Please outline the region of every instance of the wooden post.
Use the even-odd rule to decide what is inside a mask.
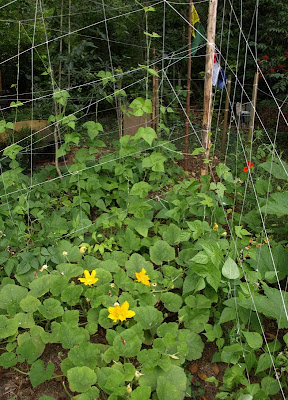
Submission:
[[[252,105],[250,118],[249,127],[248,137],[248,141],[251,141],[254,129],[255,115],[257,98],[258,84],[259,76],[259,72],[257,71],[254,76],[253,88],[252,95]]]
[[[153,75],[153,90],[152,109],[152,127],[155,131],[157,133],[159,122],[159,94],[158,92],[159,88],[158,77],[157,75]],[[156,73],[157,71],[155,64],[156,54],[156,50],[157,49],[153,48],[153,60],[154,62],[153,69]]]
[[[61,0],[60,18],[60,34],[62,37],[63,29],[63,0]],[[58,85],[60,89],[61,87],[62,69],[62,62],[60,58],[59,65],[59,72]],[[61,36],[59,44],[59,52],[60,56],[62,56],[63,46],[63,39]]]
[[[209,158],[211,143],[210,134],[211,130],[212,108],[212,84],[213,66],[215,47],[215,36],[216,26],[217,8],[217,4],[218,0],[210,0],[209,5],[209,9],[207,31],[206,63],[205,72],[204,100],[204,104],[202,132],[202,146],[205,150],[205,158],[208,159]],[[203,164],[201,170],[201,175],[206,175],[208,172],[208,164]]]
[[[71,0],[69,0],[68,5],[69,9],[68,16],[68,30],[69,34],[68,37],[68,53],[69,61],[68,68],[67,85],[68,89],[70,89],[71,79],[71,72],[70,63],[71,45]]]
[[[191,80],[191,67],[192,63],[191,54],[191,50],[192,28],[192,7],[193,3],[192,0],[190,0],[189,3],[189,15],[188,19],[189,23],[188,28],[188,54],[187,77],[187,83],[186,106],[186,110],[185,133],[185,151],[184,168],[187,172],[189,165],[189,126],[190,106],[190,102]]]
[[[226,97],[224,113],[224,118],[222,134],[222,144],[221,149],[222,155],[224,154],[226,145],[226,141],[227,125],[229,113],[230,94],[231,90],[231,79],[232,81],[231,75],[229,75],[227,81]]]
[[[3,89],[2,86],[2,73],[0,69],[0,91],[1,93]],[[16,109],[17,111],[17,108]]]

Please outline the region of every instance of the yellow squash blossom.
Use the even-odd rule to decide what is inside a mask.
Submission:
[[[136,273],[136,275],[137,281],[145,285],[151,286],[150,285],[150,279],[148,275],[146,275],[146,271],[143,267],[141,271],[142,272]]]
[[[96,278],[96,270],[93,270],[91,273],[91,275],[88,270],[84,270],[84,278],[78,278],[78,280],[86,285],[92,285],[98,281],[100,279]]]
[[[81,246],[80,249],[80,253],[83,254],[86,252],[87,248],[86,246]]]
[[[117,322],[118,320],[123,321],[124,321],[128,318],[133,318],[131,317],[135,316],[135,312],[131,310],[129,310],[129,303],[126,301],[125,301],[122,306],[118,305],[116,305],[113,307],[109,307],[108,309],[109,313],[108,318],[112,319],[114,321],[112,322]]]
[[[215,221],[213,228],[214,231],[218,231],[218,225]]]

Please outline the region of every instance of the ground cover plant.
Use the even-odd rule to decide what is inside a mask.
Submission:
[[[172,143],[159,139],[152,127],[140,128],[135,136],[122,136],[114,152],[103,156],[95,163],[97,152],[106,144],[96,138],[104,127],[92,121],[83,125],[87,138],[75,134],[75,120],[59,152],[59,157],[74,148],[74,163],[62,167],[62,179],[51,164],[30,175],[24,174],[18,161],[22,148],[15,144],[5,149],[3,156],[10,160],[9,166],[1,175],[1,243],[0,329],[1,347],[0,364],[4,369],[14,368],[29,376],[33,388],[60,378],[67,392],[74,400],[111,399],[181,399],[195,396],[188,367],[193,361],[201,359],[205,346],[214,341],[217,349],[213,357],[214,363],[225,363],[225,372],[220,382],[214,375],[204,378],[218,387],[216,399],[270,399],[287,390],[288,353],[286,281],[287,275],[287,227],[279,221],[264,229],[261,220],[264,209],[267,220],[287,216],[287,177],[282,165],[271,159],[265,162],[239,161],[240,174],[236,178],[225,164],[219,163],[212,171],[212,175],[193,178],[178,165],[181,157]],[[41,358],[46,346],[60,344],[65,355],[57,372],[53,363],[44,363]],[[252,195],[255,188],[260,205],[243,212],[243,198]],[[264,180],[267,171],[272,173],[273,181]]]
[[[287,220],[288,208],[287,119],[288,56],[284,40],[287,36],[287,6],[284,0],[233,2],[220,1],[218,7],[216,38],[206,41],[215,53],[205,57],[206,24],[209,2],[195,2],[188,17],[188,2],[112,0],[45,0],[13,0],[1,5],[0,34],[3,51],[0,63],[0,343],[0,400],[179,400],[198,399],[267,400],[288,398],[288,261]],[[206,84],[212,75],[205,66],[205,58],[221,71],[221,78],[207,97]],[[127,120],[137,118],[137,129],[128,135]],[[258,97],[255,121],[252,111],[256,92]],[[203,119],[203,96],[209,107]],[[211,128],[203,122],[212,113]],[[191,51],[193,59],[191,72],[188,67]],[[17,132],[15,121],[24,128]],[[211,136],[211,146],[203,139]],[[192,17],[192,31],[187,29]]]

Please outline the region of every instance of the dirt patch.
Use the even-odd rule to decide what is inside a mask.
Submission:
[[[18,369],[24,372],[23,374],[12,368],[5,370],[0,367],[0,396],[1,400],[8,400],[13,397],[17,400],[38,400],[42,395],[51,396],[58,400],[69,400],[70,398],[65,391],[63,385],[64,378],[58,378],[47,381],[35,388],[32,387],[29,376],[27,374],[27,366],[25,363],[16,365]],[[56,376],[62,374],[60,366],[62,359],[66,357],[66,352],[59,344],[48,344],[41,358],[46,366],[50,362],[54,363],[55,367],[54,374]]]
[[[215,343],[210,343],[206,342],[204,350],[201,359],[195,361],[191,363],[188,367],[189,372],[192,374],[191,386],[192,390],[192,398],[206,400],[213,400],[217,397],[215,397],[219,390],[213,382],[206,382],[206,379],[214,376],[218,380],[222,382],[224,373],[226,368],[227,368],[227,364],[223,363],[215,363],[211,361],[214,355],[218,350],[218,349]]]

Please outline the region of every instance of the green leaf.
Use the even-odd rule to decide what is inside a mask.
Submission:
[[[87,343],[83,343],[76,346],[71,349],[68,354],[68,357],[72,362],[75,366],[79,366],[81,367],[85,366],[91,368],[93,371],[97,366],[97,357],[100,353],[100,349],[96,344],[88,342]]]
[[[272,364],[273,356],[270,356],[270,354],[266,353],[262,354],[261,354],[258,360],[257,367],[257,368],[255,372],[256,375],[261,372],[266,370],[266,369],[270,368]]]
[[[258,349],[262,347],[263,341],[262,337],[259,333],[255,332],[246,332],[242,331],[243,334],[249,346],[254,349]]]
[[[142,181],[141,182],[135,183],[132,187],[130,193],[130,195],[135,195],[140,197],[141,198],[146,198],[148,194],[148,193],[152,188],[152,186],[146,182]]]
[[[160,265],[165,261],[171,261],[175,259],[175,249],[168,244],[167,242],[162,240],[158,240],[154,245],[154,246],[150,247],[149,251],[152,262],[156,264],[156,265]]]
[[[6,147],[3,153],[3,155],[7,156],[14,161],[17,155],[23,148],[22,146],[16,144],[12,144],[12,145]]]
[[[43,360],[37,360],[37,361],[33,363],[29,372],[30,380],[33,387],[34,388],[41,384],[42,383],[52,378],[52,375],[54,371],[54,364],[52,363],[48,363],[48,364],[45,371]]]
[[[141,138],[145,140],[150,146],[152,146],[153,140],[156,139],[157,139],[157,135],[155,131],[155,130],[150,127],[140,127],[137,132],[135,136],[136,139]]]
[[[163,317],[162,313],[158,310],[151,306],[146,306],[144,307],[139,307],[134,309],[136,314],[134,318],[141,326],[144,330],[152,329],[158,327],[161,323],[163,321]]]
[[[84,366],[82,367],[75,367],[68,370],[67,375],[68,380],[71,390],[76,391],[81,393],[83,392],[87,392],[91,387],[91,386],[95,384],[97,380],[97,377],[94,371],[88,367]]]
[[[283,299],[282,298],[280,291],[278,289],[269,287],[265,284],[263,284],[264,291],[266,296],[260,295],[254,296],[254,304],[251,299],[240,300],[239,303],[242,307],[254,310],[255,312],[255,306],[259,313],[261,313],[268,317],[271,317],[277,319],[279,329],[288,328],[288,323],[287,318],[284,318],[283,314],[283,300],[284,300],[285,306],[288,310],[288,301],[287,296],[283,295]]]
[[[148,236],[148,232],[149,228],[153,227],[154,225],[152,221],[148,219],[142,218],[141,219],[137,218],[138,219],[130,219],[128,222],[128,226],[136,230],[141,236],[146,237]]]
[[[131,400],[148,400],[150,399],[151,391],[151,387],[149,386],[141,386],[143,387],[138,387],[132,391],[131,395],[130,395]]]
[[[64,263],[61,264],[59,264],[56,268],[61,274],[69,279],[81,276],[83,273],[84,268],[76,264]],[[80,253],[79,250],[78,248],[78,252]]]
[[[228,257],[223,266],[222,271],[222,275],[227,278],[230,279],[238,279],[240,276],[240,272],[238,267],[234,260],[232,258]]]
[[[181,235],[182,231],[181,230],[178,226],[174,224],[170,224],[164,231],[162,235],[163,239],[172,245],[178,244],[181,240]]]
[[[165,308],[167,308],[168,311],[174,312],[178,312],[181,307],[183,300],[182,302],[182,297],[177,294],[170,292],[166,292],[168,293],[163,293],[161,296],[161,300],[164,304]]]
[[[258,165],[260,166],[258,167],[262,168],[269,173],[270,173],[275,177],[278,179],[282,179],[287,181],[288,179],[287,173],[288,169],[288,164],[283,161],[282,160],[280,164],[280,160],[274,160],[272,161],[270,160]]]
[[[37,311],[41,303],[36,297],[28,295],[28,296],[21,300],[20,302],[20,306],[24,312],[33,312]]]
[[[187,378],[183,369],[179,367],[172,365],[169,371],[165,372],[163,375],[158,377],[157,382],[157,386],[156,390],[159,400],[183,400],[186,389]]]
[[[51,320],[63,315],[64,313],[63,306],[62,308],[61,304],[58,300],[51,298],[44,300],[43,305],[39,305],[39,312],[46,318],[50,320]]]
[[[20,301],[27,296],[28,291],[26,288],[16,285],[12,284],[8,284],[1,288],[0,295],[0,309],[7,310],[8,306],[12,304],[19,304]]]
[[[1,366],[6,369],[7,369],[16,365],[19,361],[16,357],[15,353],[9,352],[5,352],[0,355],[0,366]]]
[[[29,285],[30,290],[29,295],[30,295],[37,298],[42,296],[48,292],[49,291],[52,284],[57,278],[57,276],[53,275],[45,275],[32,281]]]
[[[113,342],[113,347],[116,353],[118,353],[120,356],[127,357],[127,358],[136,356],[139,352],[141,350],[142,342],[137,333],[132,329],[127,329],[122,332],[116,336]]]
[[[280,192],[272,193],[268,199],[268,203],[261,207],[261,211],[265,213],[272,214],[276,215],[280,217],[283,216],[288,215],[288,192],[286,191],[284,192]]]
[[[135,253],[130,256],[129,260],[125,263],[125,267],[127,272],[127,275],[132,278],[135,279],[136,275],[135,276],[136,272],[140,272],[144,267],[145,271],[146,269],[148,276],[150,271],[153,271],[153,265],[142,256],[137,253]]]
[[[261,382],[261,386],[265,393],[272,396],[277,394],[280,390],[279,382],[274,378],[270,376],[267,376],[263,378]]]
[[[65,302],[71,306],[74,306],[79,303],[80,295],[81,295],[83,291],[83,287],[79,285],[73,285],[71,284],[63,290],[61,294],[61,301],[64,302]]]
[[[151,171],[159,172],[163,172],[165,171],[164,167],[164,163],[166,160],[166,159],[162,154],[158,152],[155,152],[150,155],[151,156],[145,157],[142,161],[142,166],[145,170],[145,168],[150,168],[153,170]]]

